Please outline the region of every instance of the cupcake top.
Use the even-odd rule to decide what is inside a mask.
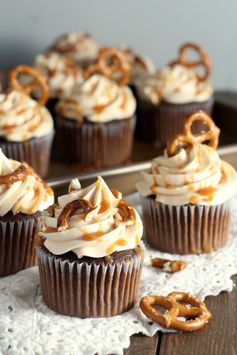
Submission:
[[[58,198],[58,202],[53,209],[50,210],[50,215],[45,217],[45,229],[39,234],[45,239],[44,245],[48,250],[54,254],[59,255],[72,251],[80,258],[84,256],[96,258],[108,256],[112,253],[137,247],[140,243],[143,229],[141,220],[136,210],[123,199],[121,192],[110,190],[102,178],[98,177],[97,181],[83,190],[77,178],[70,183],[68,194]]]
[[[153,75],[148,76],[143,80],[138,80],[136,84],[140,95],[143,99],[156,105],[159,105],[161,101],[163,101],[174,104],[183,104],[193,102],[203,102],[208,100],[212,97],[213,91],[212,87],[209,81],[210,70],[211,66],[210,58],[200,46],[192,43],[187,43],[180,48],[179,53],[179,58]],[[200,58],[196,61],[190,61],[186,58],[188,49],[194,49],[198,54]],[[199,70],[199,69],[203,69],[202,75]]]
[[[132,49],[128,48],[124,47],[126,48],[122,48],[122,50],[131,66],[130,80],[129,81],[131,84],[136,83],[137,80],[142,79],[143,79],[148,76],[153,75],[155,74],[156,70],[155,66],[151,58],[145,56],[141,56],[135,53]]]
[[[88,121],[95,122],[108,122],[114,120],[125,119],[134,115],[136,107],[136,101],[129,87],[125,86],[120,86],[114,81],[100,74],[94,74],[86,80],[81,85],[74,88],[73,94],[69,97],[62,98],[56,107],[58,113],[65,118],[73,119],[81,122],[85,117]]]
[[[3,216],[9,212],[12,212],[13,214],[22,213],[30,215],[38,211],[42,211],[54,203],[54,196],[53,191],[34,171],[28,164],[9,159],[4,154],[0,148],[0,216]]]
[[[81,72],[77,66],[76,62],[72,59],[68,57],[55,52],[50,51],[42,54],[38,55],[35,60],[35,67],[45,78],[49,87],[49,97],[56,98],[68,95],[72,92],[74,86],[81,83],[83,81],[83,77]]]
[[[10,89],[0,94],[0,136],[9,141],[26,141],[37,136],[37,138],[44,136],[53,132],[53,119],[49,112],[43,105],[47,102],[48,94],[48,87],[43,77],[33,68],[24,65],[20,65],[12,70],[9,75],[9,83]],[[32,99],[29,94],[35,90],[39,91],[39,97],[38,101]],[[27,83],[21,84],[17,77],[23,74],[27,80]],[[32,80],[28,82],[28,76],[30,76]]]
[[[96,58],[98,54],[99,47],[95,40],[87,33],[79,32],[73,33],[65,34],[61,36],[56,40],[52,46],[52,49],[57,52],[68,56],[76,60],[79,64],[85,62],[93,62]]]
[[[218,142],[219,131],[210,118],[203,112],[199,112],[187,118],[186,129],[183,135],[178,136],[168,144],[163,156],[158,157],[152,161],[151,169],[147,172],[142,172],[143,180],[137,184],[137,188],[142,196],[154,196],[157,202],[163,203],[169,205],[184,205],[188,204],[199,205],[218,205],[230,199],[237,191],[237,174],[233,167],[226,162],[220,159],[215,149]],[[203,120],[203,123],[209,126],[209,131],[194,136],[188,131],[195,120]],[[210,146],[201,143],[206,141],[209,141]]]
[[[3,137],[9,141],[26,141],[37,136],[37,138],[44,136],[53,132],[53,120],[48,110],[44,106],[39,106],[38,102],[34,100],[23,92],[12,90],[8,91],[8,92],[0,94],[0,136]]]

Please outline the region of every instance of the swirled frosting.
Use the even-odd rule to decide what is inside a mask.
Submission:
[[[155,196],[157,202],[159,202],[170,205],[183,205],[187,204],[210,205],[218,205],[230,199],[237,191],[237,174],[233,167],[226,162],[221,160],[216,151],[212,148],[203,144],[198,144],[190,151],[182,149],[174,156],[168,157],[165,151],[164,155],[153,160],[150,172],[142,172],[143,180],[137,184],[137,188],[142,196]]]
[[[197,72],[192,68],[188,68],[178,64],[173,66],[168,66],[160,70],[154,75],[144,78],[144,80],[138,80],[136,85],[140,96],[156,105],[158,105],[162,100],[174,104],[183,104],[193,102],[203,102],[209,100],[212,96],[213,90],[210,84],[209,80],[202,81],[198,80]]]
[[[40,137],[44,136],[53,132],[53,120],[48,110],[44,107],[40,107],[37,102],[22,92],[16,91],[9,91],[9,92],[0,94],[0,136],[10,141],[26,141],[32,138],[36,137]]]
[[[80,121],[84,118],[92,122],[106,122],[118,119],[125,119],[134,115],[136,107],[136,101],[129,87],[121,87],[114,81],[102,75],[94,74],[78,87],[74,87],[74,93],[69,97],[62,98],[56,108],[57,112],[63,117]]]
[[[55,208],[53,217],[45,216],[45,230],[39,234],[45,239],[44,244],[47,249],[54,254],[59,255],[72,251],[76,254],[78,258],[85,256],[97,258],[100,257],[108,256],[114,252],[134,248],[140,244],[143,229],[141,220],[137,212],[122,199],[122,195],[117,191],[112,192],[100,176],[95,183],[84,189],[82,189],[78,180],[73,180],[69,188],[69,193],[58,198],[58,207]],[[87,213],[82,213],[78,209],[69,219],[67,229],[57,228],[58,224],[58,220],[63,208],[69,203],[80,198],[90,202],[91,208]]]
[[[85,62],[93,62],[97,58],[99,50],[99,46],[95,41],[89,34],[81,32],[76,33],[71,33],[60,36],[55,42],[52,47],[52,49],[60,53],[71,57],[76,60],[79,64]]]
[[[74,86],[81,83],[83,81],[83,77],[81,72],[77,66],[76,62],[69,58],[56,52],[47,52],[37,56],[35,60],[35,68],[46,78],[49,88],[49,96],[52,98],[63,97],[61,96],[69,95],[72,91]]]
[[[155,74],[156,70],[155,66],[151,58],[144,56],[137,55],[131,48],[126,47],[122,47],[121,49],[126,57],[126,58],[130,64],[131,68],[130,79],[130,83],[136,83],[137,79],[142,79],[147,76]]]
[[[42,211],[54,203],[54,195],[52,189],[34,172],[32,168],[28,167],[25,175],[23,179],[18,181],[13,182],[9,180],[6,184],[6,176],[9,174],[13,174],[21,165],[21,163],[17,161],[8,159],[3,153],[0,148],[0,216],[3,216],[11,211],[14,215],[18,213],[22,213],[30,215],[38,211]]]

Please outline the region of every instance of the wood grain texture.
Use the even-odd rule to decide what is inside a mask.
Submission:
[[[151,337],[147,337],[143,335],[135,335],[131,337],[131,343],[130,347],[126,350],[124,351],[124,355],[156,355],[159,337],[161,335],[157,334],[155,336]]]
[[[205,302],[212,313],[213,317],[209,324],[202,330],[189,334],[185,333],[173,334],[163,334],[160,348],[159,355],[201,355],[205,354],[212,355],[232,355],[237,354],[237,314],[236,310],[237,292],[235,287],[231,293],[223,292],[218,297],[208,297]],[[236,284],[237,280],[237,276],[232,277]]]

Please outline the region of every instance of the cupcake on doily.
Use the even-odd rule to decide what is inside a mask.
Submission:
[[[120,314],[132,308],[136,300],[139,284],[141,268],[143,263],[143,250],[140,246],[142,234],[142,224],[139,216],[135,209],[124,200],[120,192],[110,189],[100,176],[95,183],[84,189],[82,189],[78,179],[72,180],[69,189],[69,193],[58,198],[58,202],[45,218],[45,227],[39,234],[44,240],[43,245],[38,247],[37,251],[41,286],[43,299],[47,306],[58,313],[84,318],[89,317],[105,317]]]
[[[46,79],[49,89],[49,99],[47,103],[48,108],[54,117],[55,112],[54,109],[56,103],[58,102],[59,98],[70,95],[73,90],[74,86],[80,84],[83,80],[82,72],[78,67],[76,61],[62,54],[56,53],[58,52],[49,51],[44,53],[37,55],[35,59],[34,66],[42,75]]]
[[[85,70],[84,75],[86,79],[83,83],[75,88],[73,93],[67,97],[62,98],[56,106],[56,123],[55,150],[58,159],[70,163],[77,163],[84,167],[94,167],[98,168],[103,167],[114,166],[126,163],[130,160],[132,148],[135,123],[135,116],[136,102],[130,88],[125,85],[129,79],[129,72],[130,68],[128,63],[122,52],[111,48],[101,49],[99,57],[96,63]]]
[[[156,73],[141,80],[137,80],[136,87],[138,99],[138,104],[137,113],[138,117],[137,132],[139,137],[146,140],[151,140],[162,146],[175,135],[181,133],[185,119],[192,113],[202,110],[211,116],[213,105],[213,90],[209,80],[211,65],[211,61],[207,53],[198,45],[194,43],[187,43],[180,47],[178,59],[174,61]],[[188,60],[188,51],[194,50],[200,58],[194,61]],[[197,133],[203,128],[197,125],[195,128]]]
[[[87,33],[81,32],[77,32],[71,33],[61,35],[52,45],[50,49],[59,53],[67,56],[73,58],[77,62],[80,67],[84,67],[87,66],[96,60],[99,50],[99,46],[97,42]]]
[[[136,185],[142,197],[143,219],[146,239],[150,246],[164,252],[183,254],[193,253],[198,254],[216,250],[224,246],[228,242],[231,213],[231,199],[237,191],[237,174],[233,167],[226,162],[221,160],[216,150],[218,144],[219,130],[208,115],[200,111],[190,116],[185,123],[183,133],[169,142],[163,156],[153,159],[150,171],[142,173],[143,180]],[[191,126],[197,121],[207,127],[199,134],[193,135]]]
[[[10,87],[7,91],[0,94],[0,147],[8,157],[20,161],[25,161],[31,165],[41,176],[46,176],[48,169],[52,141],[54,133],[53,120],[49,112],[44,106],[46,104],[48,96],[48,87],[43,77],[34,69],[24,65],[20,65],[11,71],[9,75],[9,81]],[[38,102],[28,95],[36,90],[40,90]],[[24,84],[21,84],[17,77],[24,74]]]
[[[17,161],[8,159],[0,148],[0,276],[6,276],[17,272],[28,267],[35,265],[35,255],[36,237],[41,225],[41,212],[54,203],[54,197],[52,189],[38,176],[30,166],[25,163],[21,163]]]

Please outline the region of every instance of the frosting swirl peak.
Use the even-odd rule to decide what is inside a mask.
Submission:
[[[168,157],[166,150],[164,155],[153,160],[150,172],[142,172],[143,180],[136,185],[142,196],[155,196],[157,202],[159,202],[170,205],[183,205],[188,204],[211,205],[217,205],[223,203],[234,195],[237,191],[237,174],[233,167],[226,162],[221,160],[217,153],[213,148],[203,144],[197,144],[190,150],[181,149],[175,156]]]
[[[78,258],[85,256],[98,258],[110,255],[114,252],[134,248],[140,244],[142,233],[142,224],[139,216],[135,209],[122,199],[122,194],[117,191],[112,192],[100,176],[95,183],[82,190],[78,180],[73,180],[70,185],[68,194],[58,198],[58,206],[54,209],[53,216],[45,216],[45,229],[40,234],[45,240],[44,244],[47,249],[54,254],[59,255],[72,251],[76,254]],[[67,222],[65,226],[58,222],[64,220],[65,214],[67,210]],[[79,207],[86,204],[87,211]],[[75,211],[75,204],[77,209]],[[69,212],[71,207],[71,214]]]
[[[15,214],[19,213],[32,214],[38,211],[42,211],[54,203],[54,197],[52,189],[45,183],[43,181],[26,163],[22,164],[20,162],[13,160],[7,158],[0,148],[0,216],[3,216],[10,211],[15,215]]]
[[[59,114],[66,118],[73,119],[80,121],[84,118],[92,122],[106,122],[118,119],[123,119],[130,118],[135,113],[136,105],[135,99],[129,87],[121,87],[114,81],[102,75],[94,74],[82,84],[74,89],[72,96],[63,98],[60,101],[57,106],[57,110]]]

